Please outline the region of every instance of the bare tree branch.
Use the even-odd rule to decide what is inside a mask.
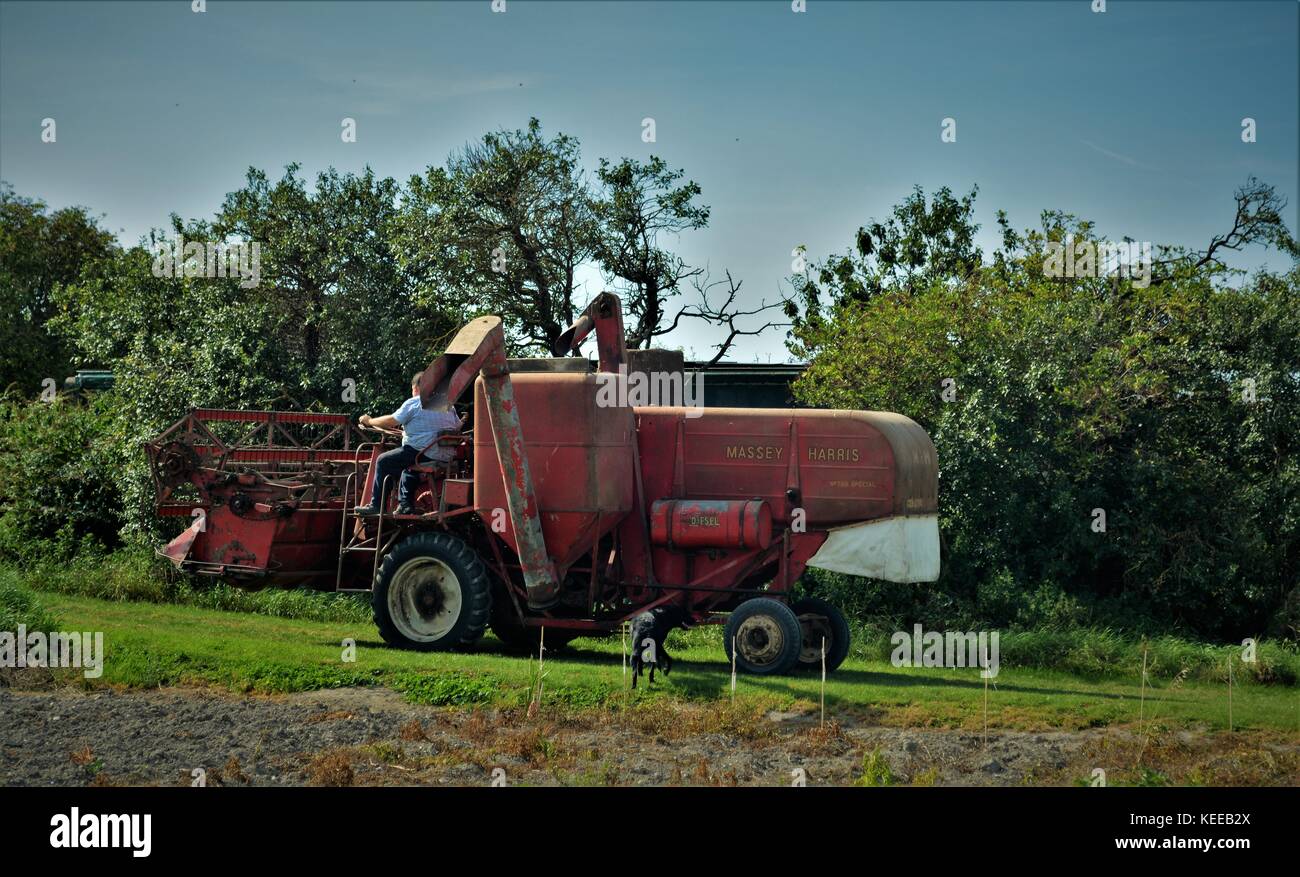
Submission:
[[[1277,194],[1274,187],[1251,177],[1235,193],[1236,209],[1232,226],[1226,233],[1214,236],[1205,250],[1190,252],[1174,249],[1165,251],[1177,254],[1170,258],[1155,261],[1152,267],[1152,286],[1167,282],[1178,272],[1194,273],[1208,266],[1222,270],[1228,267],[1219,255],[1224,251],[1239,251],[1254,243],[1271,244],[1295,257],[1300,257],[1300,248],[1286,227],[1281,215],[1287,206],[1286,198]]]
[[[764,299],[757,307],[746,310],[737,306],[737,300],[743,282],[734,279],[728,269],[725,273],[725,279],[711,281],[709,272],[705,269],[698,269],[690,273],[692,284],[700,296],[700,303],[680,309],[669,326],[649,333],[651,338],[671,332],[678,326],[683,318],[698,319],[726,327],[728,333],[725,339],[713,346],[717,353],[704,366],[711,366],[722,360],[738,337],[759,335],[769,329],[787,327],[790,323],[769,320],[756,328],[741,328],[736,325],[738,320],[763,314],[774,309],[781,309],[783,313],[787,303],[785,298],[769,304]],[[725,291],[721,301],[715,304],[712,297],[713,290],[724,285]]]

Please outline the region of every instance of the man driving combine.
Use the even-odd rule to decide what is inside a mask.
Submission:
[[[427,410],[421,405],[419,384],[422,373],[416,373],[411,380],[411,397],[393,414],[374,418],[364,414],[358,419],[362,425],[382,429],[402,429],[402,445],[379,456],[374,467],[369,505],[356,507],[356,514],[367,516],[376,515],[386,508],[387,486],[394,479],[399,479],[397,514],[415,514],[411,492],[416,481],[415,474],[406,470],[420,461],[448,462],[454,457],[454,449],[430,445],[442,434],[460,432],[465,422],[456,415],[454,406],[443,397],[435,396]]]

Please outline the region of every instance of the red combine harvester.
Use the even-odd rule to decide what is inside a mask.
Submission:
[[[542,627],[553,648],[577,636],[607,634],[643,611],[674,604],[694,623],[726,622],[726,649],[748,673],[775,673],[820,665],[824,639],[828,670],[837,667],[848,652],[848,627],[838,608],[816,598],[790,602],[792,587],[807,566],[899,582],[927,582],[938,578],[937,457],[928,435],[908,417],[882,412],[626,406],[627,354],[620,301],[607,292],[559,339],[555,356],[511,373],[500,318],[482,317],[467,324],[420,378],[420,398],[457,401],[473,386],[472,419],[466,432],[437,439],[456,453],[452,462],[417,464],[416,514],[358,517],[353,509],[370,502],[370,466],[394,442],[393,435],[365,434],[346,415],[197,409],[147,444],[160,514],[194,517],[192,525],[160,551],[180,568],[250,587],[299,585],[371,593],[376,625],[391,645],[425,650],[463,647],[479,639],[488,625],[510,647],[535,647]],[[595,332],[599,364],[566,356]]]

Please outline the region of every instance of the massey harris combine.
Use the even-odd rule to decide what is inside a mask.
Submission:
[[[611,404],[610,381],[627,381],[627,361],[620,300],[607,292],[560,338],[553,360],[507,360],[500,318],[483,316],[463,327],[448,349],[423,372],[419,390],[425,405],[474,395],[466,431],[436,439],[455,453],[452,462],[417,464],[416,514],[360,517],[353,510],[370,502],[370,466],[397,438],[358,427],[347,415],[196,409],[147,445],[161,514],[194,518],[190,526],[162,550],[179,568],[249,587],[302,586],[371,593],[375,622],[388,644],[424,650],[464,647],[479,639],[488,625],[510,647],[535,647],[543,626],[547,646],[613,631],[644,610],[673,605],[694,623],[726,623],[726,649],[747,672],[767,674],[820,665],[824,640],[828,670],[837,667],[849,650],[849,630],[839,609],[819,599],[791,600],[792,587],[807,566],[898,582],[927,582],[938,578],[937,462],[934,444],[915,422],[898,414],[862,411],[652,407]],[[599,362],[568,356],[594,331]]]

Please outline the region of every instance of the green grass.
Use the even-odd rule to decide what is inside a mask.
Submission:
[[[126,602],[161,603],[273,616],[280,618],[369,625],[371,613],[366,595],[326,593],[301,589],[248,591],[217,582],[194,583],[173,573],[166,563],[144,550],[124,549],[102,557],[83,557],[66,563],[47,563],[25,568],[0,565],[0,586]],[[1225,683],[1228,663],[1233,662],[1235,679],[1290,685],[1300,684],[1300,645],[1264,640],[1257,644],[1257,660],[1249,665],[1239,660],[1242,650],[1240,644],[1207,644],[1170,636],[1142,638],[1118,630],[1076,629],[1013,630],[1000,632],[1000,662],[1003,669],[1056,670],[1089,679],[1138,677],[1145,657],[1150,676],[1172,678],[1181,674],[1192,680]],[[855,633],[854,655],[868,663],[888,662],[892,649],[889,630],[859,628]],[[707,626],[687,635],[690,643],[702,647],[721,648],[719,629]]]
[[[221,582],[203,582],[197,585],[173,572],[167,563],[146,550],[124,549],[104,556],[86,555],[68,562],[44,563],[24,568],[8,565],[0,566],[0,587],[7,585],[72,596],[93,597],[112,601],[162,603],[307,620],[368,623],[371,617],[369,602],[365,595],[327,593],[303,589],[269,589],[257,591],[236,588]]]
[[[1229,661],[1236,680],[1295,685],[1300,682],[1300,644],[1275,641],[1258,642],[1255,663],[1242,663],[1240,644],[1207,644],[1170,636],[1143,638],[1125,632],[1107,629],[1076,628],[1000,631],[1000,666],[1007,670],[1057,670],[1087,679],[1138,678],[1145,660],[1150,678],[1173,678],[1181,674],[1190,680],[1226,683]],[[249,591],[218,582],[196,582],[174,573],[168,564],[148,550],[129,548],[103,556],[83,556],[68,562],[46,563],[24,568],[0,565],[0,588],[14,586],[31,590],[125,602],[161,603],[304,620],[370,625],[371,612],[367,595],[325,593],[301,589]],[[891,629],[857,627],[852,654],[868,663],[888,663],[893,647],[890,642]],[[722,644],[718,627],[702,627],[684,635],[691,646],[719,650]]]
[[[50,593],[38,595],[66,629],[104,631],[106,654],[103,677],[94,683],[144,687],[192,684],[220,686],[234,691],[276,693],[355,685],[386,685],[416,702],[438,705],[526,705],[536,662],[505,653],[490,635],[470,652],[418,653],[387,648],[369,623],[324,622],[167,604],[127,603]],[[1093,727],[1137,722],[1141,707],[1147,722],[1227,727],[1227,690],[1223,684],[1186,678],[1179,681],[1152,672],[1142,708],[1138,676],[1087,679],[1059,671],[1009,668],[1004,660],[1001,674],[988,691],[989,727],[1036,729]],[[578,709],[603,706],[618,708],[659,699],[710,702],[729,699],[729,672],[715,630],[699,629],[670,635],[668,645],[676,660],[672,675],[628,693],[617,639],[580,639],[546,661],[544,703]],[[887,661],[854,657],[827,680],[827,710],[862,714],[884,723],[917,726],[983,728],[985,687],[976,671],[894,667]],[[1300,735],[1300,693],[1291,685],[1240,684],[1233,693],[1234,728],[1273,728]],[[820,682],[814,674],[767,678],[739,676],[737,701],[770,708],[815,707]],[[342,661],[345,638],[356,641],[356,662]]]
[[[1001,668],[1058,670],[1086,678],[1139,677],[1145,658],[1148,676],[1173,678],[1181,673],[1194,680],[1226,683],[1228,662],[1233,662],[1234,680],[1247,679],[1261,683],[1295,685],[1300,682],[1300,651],[1295,644],[1271,640],[1257,642],[1254,663],[1242,662],[1242,645],[1212,644],[1191,641],[1171,635],[1143,638],[1108,629],[1073,628],[1001,631],[999,637],[999,659]],[[869,659],[887,660],[893,649],[888,633],[876,630],[858,634],[858,654]]]
[[[29,590],[10,582],[0,580],[0,631],[16,632],[20,624],[30,631],[50,631],[59,630],[59,619],[48,611],[38,597]]]

